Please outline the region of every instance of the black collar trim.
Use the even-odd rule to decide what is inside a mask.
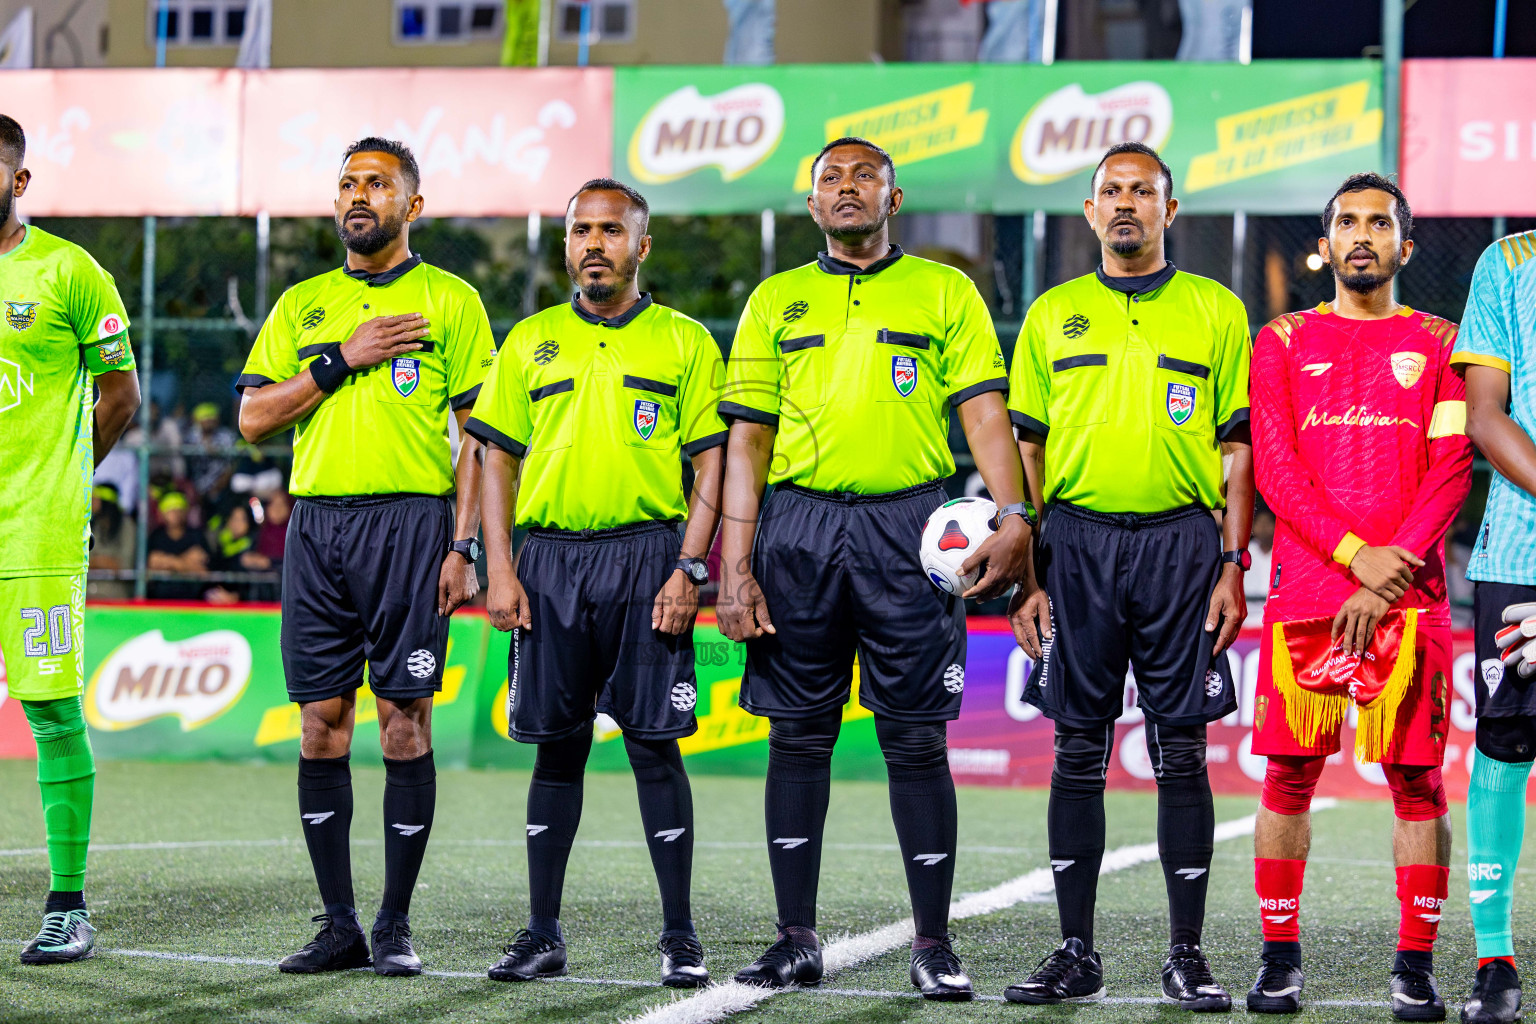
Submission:
[[[1147,294],[1160,288],[1176,274],[1178,268],[1169,260],[1163,268],[1152,274],[1128,277],[1110,277],[1104,271],[1102,263],[1095,270],[1098,280],[1108,288],[1130,295]]]
[[[652,305],[653,301],[651,293],[643,292],[638,300],[619,316],[605,319],[591,312],[581,305],[579,291],[572,294],[571,306],[576,315],[589,324],[617,329],[625,327],[639,315]]]
[[[817,253],[817,264],[823,272],[834,275],[849,275],[872,276],[894,264],[905,254],[899,245],[892,244],[887,255],[863,269],[852,263],[831,256],[825,250]]]
[[[344,263],[342,269],[347,276],[360,281],[371,287],[377,287],[389,285],[424,262],[422,256],[417,254],[381,273],[373,274],[363,270],[349,268]]]

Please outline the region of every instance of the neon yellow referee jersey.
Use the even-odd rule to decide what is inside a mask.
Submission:
[[[1101,269],[1048,290],[1030,307],[1012,358],[1009,410],[1017,427],[1045,437],[1045,500],[1065,501],[1104,513],[1154,513],[1192,504],[1224,508],[1222,455],[1218,443],[1249,421],[1248,381],[1251,347],[1245,308],[1235,295],[1213,280],[1177,271],[1170,262],[1159,274],[1132,279],[1106,277]]]
[[[726,427],[716,411],[722,370],[720,348],[702,325],[644,295],[618,318],[602,319],[573,301],[543,311],[516,324],[503,345],[465,428],[470,434],[523,460],[516,505],[516,525],[576,530],[602,529],[646,521],[683,519],[687,512],[680,461],[726,443]]]
[[[479,293],[462,279],[413,257],[388,271],[373,275],[341,268],[302,282],[283,294],[261,330],[235,387],[241,391],[297,376],[329,344],[347,341],[360,324],[376,317],[421,313],[431,324],[422,349],[353,374],[294,428],[291,492],[301,497],[407,493],[444,495],[456,489],[448,431],[449,411],[472,405],[495,356],[494,338]]]
[[[950,476],[955,468],[948,441],[951,408],[988,391],[1007,391],[1006,369],[989,312],[972,282],[958,269],[907,255],[894,245],[889,255],[864,270],[821,252],[816,262],[769,278],[754,291],[740,321],[730,356],[720,410],[723,416],[777,427],[769,483],[789,482],[816,490],[875,494],[900,490]]]

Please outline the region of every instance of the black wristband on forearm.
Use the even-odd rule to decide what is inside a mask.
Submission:
[[[309,369],[318,387],[327,394],[334,393],[354,371],[341,356],[342,343],[335,343],[325,347],[311,363]]]

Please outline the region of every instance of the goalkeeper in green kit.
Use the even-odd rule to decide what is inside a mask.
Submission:
[[[15,207],[30,182],[22,126],[0,112],[0,525],[0,676],[10,697],[20,701],[35,740],[51,877],[41,931],[21,950],[22,964],[67,963],[89,955],[95,936],[82,895],[92,807],[94,763],[80,703],[84,671],[83,616],[93,469],[120,436],[140,402],[123,305],[111,278],[82,248],[20,222]],[[93,405],[93,381],[100,397]]]

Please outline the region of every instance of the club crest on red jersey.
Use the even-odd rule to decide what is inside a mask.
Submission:
[[[918,377],[918,369],[916,359],[910,356],[897,355],[892,357],[891,374],[893,384],[898,394],[904,397],[908,397],[914,392]]]
[[[421,360],[410,358],[394,358],[391,365],[393,388],[403,397],[409,397],[419,386]]]
[[[642,399],[636,399],[634,409],[633,424],[636,431],[642,439],[649,440],[654,433],[657,423],[659,411],[659,404],[653,401]]]
[[[1169,383],[1167,387],[1166,402],[1166,410],[1174,425],[1182,426],[1190,420],[1195,410],[1197,389],[1193,386],[1179,383]]]
[[[1427,364],[1427,359],[1423,354],[1411,351],[1394,352],[1390,356],[1390,363],[1395,379],[1405,389],[1412,388],[1419,380]]]

